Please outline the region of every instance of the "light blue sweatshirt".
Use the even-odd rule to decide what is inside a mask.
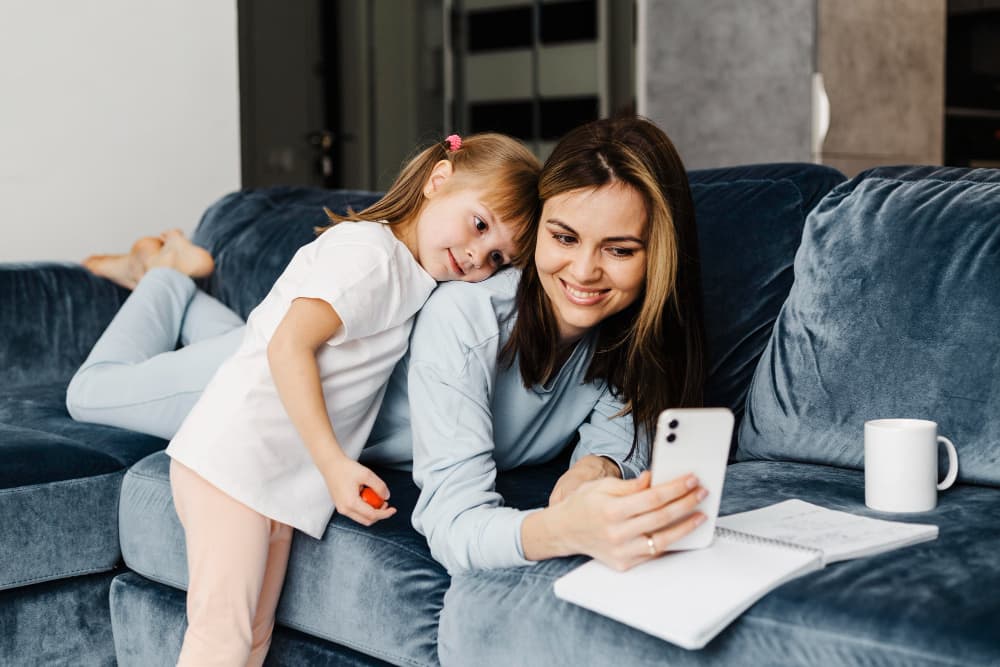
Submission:
[[[583,381],[593,350],[592,340],[583,339],[549,386],[524,388],[517,363],[502,369],[497,358],[511,331],[518,272],[510,269],[480,283],[451,282],[438,286],[419,314],[411,336],[409,354],[397,367],[388,388],[378,421],[361,461],[404,466],[412,453],[413,477],[422,490],[412,516],[413,526],[427,538],[432,554],[450,572],[527,565],[521,542],[521,524],[529,512],[508,508],[495,489],[496,472],[554,459],[578,433],[580,438],[571,458],[573,462],[588,454],[606,456],[619,464],[625,478],[635,477],[647,464],[638,452],[626,460],[634,438],[632,416],[613,417],[622,407],[603,383]]]

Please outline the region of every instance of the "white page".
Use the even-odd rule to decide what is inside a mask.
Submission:
[[[744,543],[726,538],[718,538],[709,549],[670,553],[624,572],[617,572],[596,561],[591,561],[555,581],[555,593],[562,598],[689,649],[700,648],[763,595],[788,579],[821,567],[819,555],[803,550],[792,550],[770,545]]]
[[[797,499],[792,499],[752,511],[729,515],[718,519],[717,526],[750,534],[818,549],[824,552],[826,563],[868,555],[936,538],[938,534],[938,526],[880,520],[828,509]]]

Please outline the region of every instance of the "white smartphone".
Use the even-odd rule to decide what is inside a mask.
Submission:
[[[669,546],[668,551],[699,549],[709,546],[713,541],[716,521],[720,505],[734,422],[733,412],[726,408],[681,408],[665,410],[659,415],[651,460],[652,484],[666,482],[689,473],[694,474],[709,494],[696,508],[707,516],[706,521],[690,533]]]

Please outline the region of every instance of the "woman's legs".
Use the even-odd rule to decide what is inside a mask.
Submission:
[[[270,646],[276,608],[285,576],[293,531],[290,526],[271,520],[236,501],[178,462],[171,461],[170,475],[176,511],[185,530],[189,579],[187,602],[188,627],[178,662],[178,666],[195,665],[261,665]]]
[[[143,277],[95,345],[87,359],[72,379],[67,390],[67,408],[73,419],[125,428],[166,438],[172,437],[219,366],[237,350],[242,340],[244,323],[241,318],[223,305],[197,289],[190,277],[170,269],[152,269]],[[194,342],[178,350],[177,342],[186,339]]]

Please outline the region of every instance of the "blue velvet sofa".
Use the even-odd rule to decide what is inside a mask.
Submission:
[[[938,524],[940,539],[880,556],[840,563],[788,583],[765,597],[702,650],[691,653],[554,598],[551,582],[583,558],[556,559],[525,568],[446,575],[408,521],[418,491],[405,471],[383,470],[400,513],[369,529],[336,515],[321,541],[296,534],[269,665],[835,665],[1000,665],[1000,171],[902,167],[875,169],[849,181],[833,169],[805,164],[773,164],[691,172],[701,245],[710,366],[708,404],[730,406],[741,420],[721,506],[724,514],[796,497],[837,509],[882,517],[864,507],[862,425],[865,419],[888,416],[931,417],[959,448],[960,480],[931,513],[893,518]],[[0,272],[0,665],[170,665],[176,660],[184,628],[184,537],[172,508],[163,440],[117,429],[73,422],[64,409],[66,383],[127,294],[75,265],[7,263]],[[320,207],[357,208],[375,199],[372,193],[277,188],[229,194],[207,210],[194,237],[217,257],[217,272],[202,286],[246,316],[323,215]],[[510,504],[524,509],[541,505],[567,461],[566,454],[547,464],[501,474],[497,483]],[[685,604],[666,591],[649,591],[670,605]]]

